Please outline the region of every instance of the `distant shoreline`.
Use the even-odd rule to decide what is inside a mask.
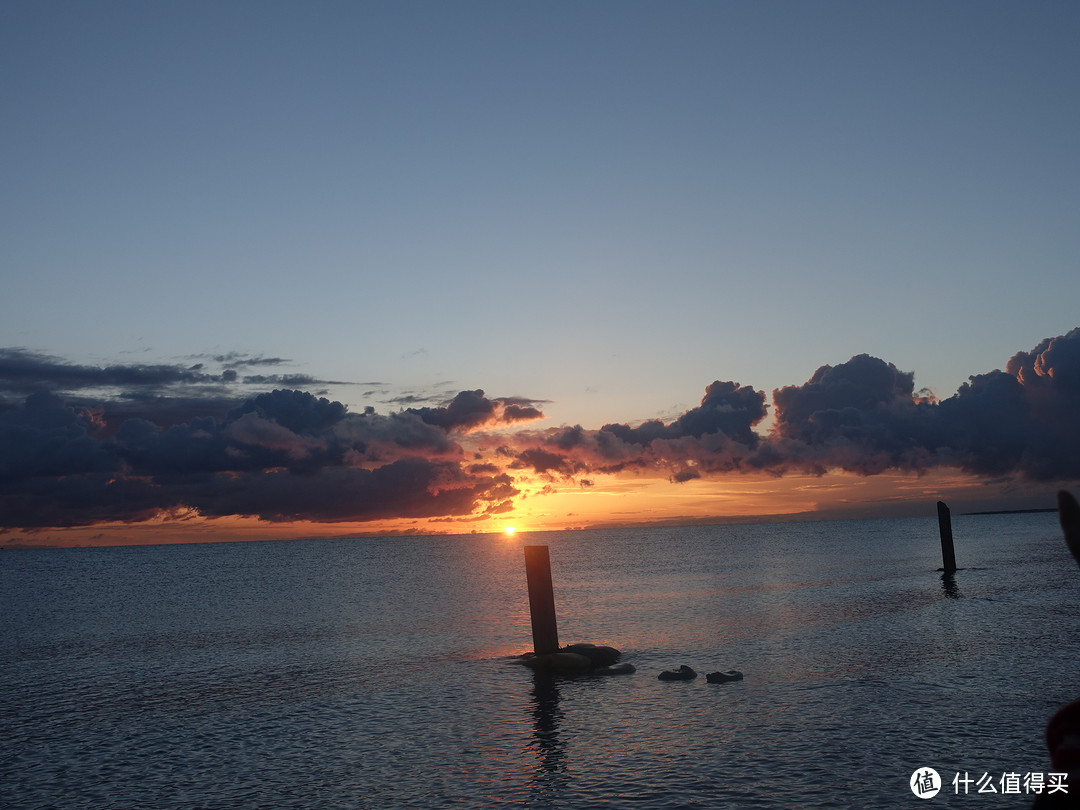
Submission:
[[[1057,512],[1057,508],[1051,507],[1047,508],[1018,509],[1010,510],[996,510],[986,511],[966,512],[961,514],[968,515],[992,515],[1036,513]]]

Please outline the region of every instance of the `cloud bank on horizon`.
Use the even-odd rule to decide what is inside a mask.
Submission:
[[[761,432],[768,409],[765,392],[729,380],[708,384],[700,404],[671,421],[534,429],[525,424],[543,417],[542,399],[487,396],[482,389],[462,391],[446,402],[379,415],[372,406],[352,413],[342,404],[317,395],[325,380],[273,373],[282,360],[234,355],[213,357],[214,364],[81,366],[22,349],[0,349],[0,526],[6,530],[85,526],[101,522],[138,522],[163,516],[256,517],[265,521],[359,522],[393,518],[487,519],[510,511],[525,479],[588,485],[596,474],[666,476],[674,485],[694,479],[746,472],[822,474],[838,470],[867,477],[889,471],[922,472],[938,467],[956,468],[983,478],[1065,481],[1080,477],[1080,327],[1015,354],[1002,369],[976,375],[945,400],[914,388],[914,374],[868,354],[818,368],[806,382],[772,391],[773,426]],[[261,386],[264,392],[244,397],[244,386]]]

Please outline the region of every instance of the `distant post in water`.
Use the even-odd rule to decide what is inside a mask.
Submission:
[[[550,564],[549,549],[546,545],[525,545],[524,549],[534,648],[536,655],[553,653],[558,650],[558,642],[557,629]]]
[[[944,574],[952,574],[956,572],[957,568],[956,564],[951,523],[951,515],[949,507],[942,501],[937,502],[938,517],[943,563]]]

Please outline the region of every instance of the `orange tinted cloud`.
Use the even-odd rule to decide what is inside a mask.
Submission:
[[[267,525],[367,526],[418,531],[469,530],[508,516],[549,528],[603,521],[639,522],[856,510],[859,503],[885,511],[914,494],[910,479],[961,475],[966,480],[1000,479],[1014,486],[1080,478],[1080,328],[1013,356],[1004,370],[975,375],[950,398],[933,398],[914,391],[913,375],[868,354],[818,369],[805,383],[775,390],[769,415],[765,393],[740,383],[717,380],[706,387],[700,404],[672,420],[530,430],[519,425],[543,416],[536,400],[462,391],[443,404],[380,414],[370,407],[359,413],[305,391],[281,389],[226,402],[238,375],[159,366],[86,368],[19,352],[0,352],[0,526],[13,532],[106,525],[147,526],[239,518]],[[11,396],[30,387],[47,388],[50,377],[68,389]]]

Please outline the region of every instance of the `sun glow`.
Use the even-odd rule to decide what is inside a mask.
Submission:
[[[506,526],[504,529],[505,534],[509,536],[514,534],[516,530],[514,526]]]

